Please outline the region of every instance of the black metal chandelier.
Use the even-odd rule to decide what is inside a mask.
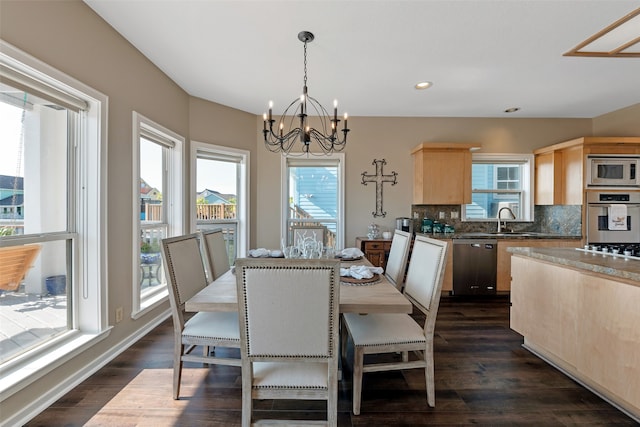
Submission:
[[[307,80],[307,43],[314,41],[314,35],[307,31],[303,31],[298,34],[298,39],[304,43],[304,82],[302,95],[289,104],[281,116],[276,129],[274,130],[275,121],[272,116],[273,103],[269,101],[269,112],[263,115],[263,130],[265,145],[271,152],[279,152],[290,155],[297,139],[303,144],[300,149],[301,154],[314,154],[311,148],[311,143],[315,141],[321,152],[316,154],[324,155],[342,151],[345,147],[349,130],[347,126],[347,116],[345,112],[343,129],[338,132],[337,100],[334,100],[334,108],[332,118],[328,113],[326,109],[314,98],[308,95]],[[314,115],[313,121],[318,127],[313,127],[309,122],[309,112]],[[338,133],[343,133],[342,140]]]

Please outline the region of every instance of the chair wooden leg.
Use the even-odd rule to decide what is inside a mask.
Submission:
[[[340,347],[341,355],[341,360],[344,362],[346,360],[347,354],[348,337],[348,333],[344,320],[342,320],[340,326],[340,337],[341,343]],[[344,363],[343,365],[343,370],[344,368]]]
[[[182,355],[183,347],[182,345],[176,347],[174,351],[174,361],[173,384],[173,396],[174,400],[178,400],[179,398],[182,368],[183,368]]]
[[[252,394],[252,381],[250,368],[246,369],[243,365],[242,375],[242,406],[241,423],[242,427],[251,427],[252,419],[252,403],[253,399]],[[251,362],[243,361],[244,365]]]
[[[427,343],[427,347],[425,351],[424,357],[425,361],[425,374],[426,386],[427,402],[430,407],[435,407],[435,396],[434,373],[433,347],[432,343]]]
[[[338,379],[334,376],[329,374],[328,400],[327,398],[327,423],[329,427],[337,427],[338,398]]]
[[[408,351],[404,351],[403,353],[402,351],[402,361],[406,363],[409,360]]]
[[[353,393],[353,411],[354,415],[359,415],[360,411],[361,400],[362,382],[363,377],[364,349],[360,347],[354,345],[353,379],[352,381]]]

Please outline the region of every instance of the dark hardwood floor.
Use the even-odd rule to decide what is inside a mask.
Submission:
[[[443,297],[436,325],[435,351],[436,407],[431,409],[426,403],[423,371],[415,370],[364,374],[361,416],[351,414],[351,387],[349,366],[345,366],[345,379],[339,384],[339,426],[437,425],[444,426],[462,425],[509,426],[637,426],[632,419],[521,347],[522,337],[509,329],[509,302],[505,297],[478,300]],[[241,391],[240,368],[220,366],[205,367],[193,363],[185,365],[180,400],[172,400],[172,322],[168,320],[94,375],[75,388],[30,422],[28,426],[230,426],[241,424]],[[321,419],[325,416],[325,402],[287,402],[259,401],[254,404],[259,418],[291,417]]]

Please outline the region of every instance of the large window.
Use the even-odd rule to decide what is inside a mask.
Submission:
[[[342,248],[344,244],[344,153],[318,158],[283,157],[283,188],[282,192],[284,196],[283,204],[284,220],[283,225],[282,240],[288,244],[293,244],[292,227],[308,226],[312,227],[317,226],[325,227],[326,231],[324,238],[326,245],[336,248]]]
[[[105,251],[103,245],[106,226],[104,221],[106,210],[106,174],[105,161],[106,97],[94,90],[0,41],[2,49],[0,55],[0,190],[0,364],[0,391],[3,395],[12,393],[49,371],[54,365],[70,358],[86,345],[104,336],[107,326]]]
[[[463,206],[463,219],[468,220],[486,221],[487,220],[496,221],[499,214],[502,219],[520,221],[532,221],[532,160],[532,155],[516,154],[474,154],[472,169],[472,203]]]
[[[184,139],[178,135],[139,114],[133,113],[135,150],[134,155],[134,220],[137,237],[134,247],[133,308],[132,316],[135,318],[161,302],[168,294],[160,250],[161,239],[182,234],[183,230],[182,164]]]
[[[192,166],[192,222],[197,230],[204,230],[222,228],[225,239],[230,265],[234,264],[236,258],[246,256],[248,245],[248,215],[249,151],[196,142],[192,142],[191,162]]]

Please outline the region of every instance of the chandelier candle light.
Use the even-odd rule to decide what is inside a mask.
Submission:
[[[302,95],[289,104],[280,118],[277,131],[273,129],[275,121],[272,117],[273,102],[269,101],[269,111],[263,115],[263,130],[265,145],[271,152],[281,152],[285,154],[290,154],[297,139],[303,144],[300,150],[301,154],[314,154],[311,149],[311,142],[315,140],[321,151],[320,156],[342,151],[346,145],[347,135],[349,131],[347,127],[347,114],[344,115],[343,139],[339,138],[338,126],[339,122],[337,110],[337,100],[334,100],[333,117],[329,116],[327,110],[315,99],[308,95],[307,80],[307,43],[314,41],[314,35],[307,31],[303,31],[298,34],[298,39],[304,43],[304,82]],[[310,126],[308,119],[309,112],[314,112],[318,117],[318,128]],[[294,127],[295,116],[299,118],[299,126]],[[285,134],[285,120],[289,120],[289,125]]]

